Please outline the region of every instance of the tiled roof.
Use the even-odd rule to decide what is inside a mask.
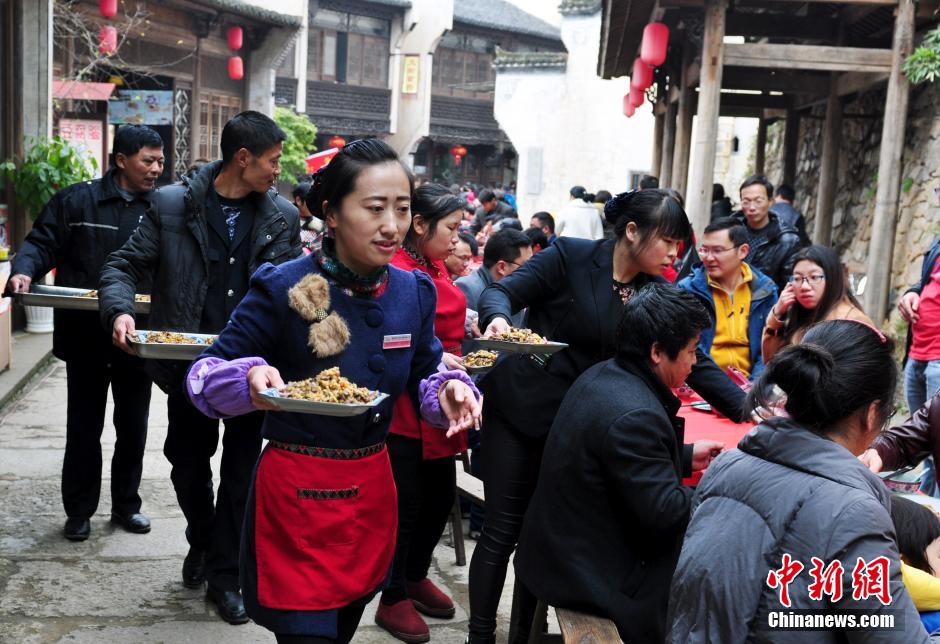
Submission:
[[[601,10],[601,0],[563,0],[559,6],[559,12],[565,15],[591,15]]]
[[[498,70],[523,69],[565,69],[567,60],[567,52],[513,52],[497,48],[493,67]]]
[[[282,13],[238,0],[198,0],[199,3],[217,10],[231,13],[278,26],[299,28],[303,25],[301,17]]]
[[[560,46],[562,43],[559,29],[524,11],[505,0],[454,0],[454,22],[466,24],[471,26],[488,28],[499,31],[535,36],[544,39],[557,41]]]

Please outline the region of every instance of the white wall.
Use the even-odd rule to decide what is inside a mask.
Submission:
[[[714,174],[714,182],[722,184],[726,193],[736,205],[739,201],[738,186],[753,172],[754,162],[754,151],[758,122],[757,118],[720,117]],[[689,166],[690,170],[697,161],[693,145]],[[738,151],[734,153],[732,141],[734,136],[738,136],[739,144]],[[697,125],[697,118],[693,118],[693,138]]]
[[[588,16],[565,16],[561,21],[562,38],[569,53],[566,71],[499,71],[496,78],[495,117],[519,154],[517,192],[520,214],[523,218],[539,210],[557,211],[568,199],[568,189],[574,185],[583,185],[592,193],[604,188],[615,194],[627,188],[630,172],[647,172],[650,166],[654,122],[649,104],[644,104],[630,120],[622,114],[622,100],[629,87],[628,78],[601,80],[596,74],[600,35],[601,13]]]

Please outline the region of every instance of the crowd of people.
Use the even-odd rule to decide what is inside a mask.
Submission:
[[[153,382],[167,393],[168,431],[164,447],[190,547],[181,568],[182,585],[205,589],[224,621],[236,624],[252,620],[273,632],[278,642],[349,642],[369,601],[380,595],[375,621],[406,643],[431,639],[425,616],[453,619],[456,604],[427,574],[456,497],[455,456],[470,451],[471,472],[483,480],[486,504],[470,508],[470,536],[478,540],[469,568],[469,643],[496,642],[498,603],[515,552],[514,642],[527,642],[537,601],[610,618],[627,642],[791,641],[805,632],[774,630],[776,616],[788,611],[896,617],[893,628],[834,626],[815,633],[820,641],[926,642],[940,619],[940,519],[921,507],[893,499],[877,473],[940,458],[940,238],[925,257],[922,277],[898,305],[911,330],[905,376],[911,418],[887,430],[899,377],[890,341],[864,313],[834,248],[810,244],[791,189],[755,174],[739,187],[739,211],[716,184],[711,221],[697,240],[678,193],[649,176],[619,195],[575,185],[555,212],[520,213],[511,192],[417,182],[389,145],[377,139],[353,141],[285,198],[276,191],[284,132],[260,112],[233,116],[221,132],[220,160],[204,163],[175,184],[155,189],[164,161],[160,136],[145,126],[121,126],[114,137],[111,169],[100,179],[64,188],[49,203],[14,260],[9,290],[20,293],[55,267],[57,284],[99,290],[99,312],[56,309],[54,353],[67,364],[67,437],[62,478],[66,539],[88,540],[100,493],[105,405],[110,387],[115,401],[111,491],[111,520],[131,533],[151,530],[138,493]],[[354,384],[389,395],[365,415],[334,417],[279,411],[261,393],[336,367]],[[687,385],[732,423],[757,423],[736,446],[705,438],[687,444],[677,391]],[[483,375],[469,376],[462,359],[478,340],[524,327],[567,347],[550,355],[507,352]],[[195,362],[138,359],[128,341],[143,328],[217,335]],[[222,443],[219,490],[214,490],[210,459]],[[149,316],[134,313],[137,293],[152,295]],[[932,466],[922,481],[927,493],[937,490]],[[705,471],[696,489],[683,479]]]

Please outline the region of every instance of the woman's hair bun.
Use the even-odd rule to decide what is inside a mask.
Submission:
[[[834,357],[826,348],[812,343],[792,345],[782,350],[771,365],[772,373],[771,378],[787,395],[786,409],[792,416],[801,417],[812,416],[828,417],[827,393],[835,365]]]
[[[631,190],[617,194],[604,204],[604,216],[607,222],[611,225],[615,225],[622,215],[626,214],[629,208],[630,203],[635,195],[639,193],[639,190]]]

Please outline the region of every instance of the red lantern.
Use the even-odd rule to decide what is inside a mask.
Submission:
[[[623,96],[623,112],[625,116],[629,118],[633,116],[635,112],[635,107],[630,99],[630,95],[628,94]]]
[[[242,80],[244,76],[244,67],[242,58],[239,56],[233,56],[229,58],[228,65],[228,69],[229,77],[233,80]]]
[[[243,44],[243,29],[239,26],[231,26],[227,32],[227,43],[229,48],[234,51],[239,50]]]
[[[462,163],[462,157],[466,156],[468,153],[467,149],[463,146],[458,144],[451,147],[449,151],[453,157],[454,164],[458,166]]]
[[[341,148],[347,144],[345,140],[342,136],[335,135],[328,140],[328,148]]]
[[[99,13],[105,18],[111,19],[116,15],[118,6],[118,0],[99,0]]]
[[[629,94],[629,98],[631,103],[635,108],[639,108],[643,104],[645,96],[644,90],[636,87],[631,87]]]
[[[630,84],[631,88],[637,88],[644,90],[650,87],[653,81],[653,69],[644,63],[641,59],[637,58],[634,63]]]
[[[99,52],[103,55],[111,55],[117,50],[117,31],[115,27],[110,25],[101,26],[99,33]]]
[[[656,22],[648,24],[644,29],[641,46],[641,50],[640,59],[648,65],[655,68],[661,65],[666,60],[669,36],[669,29],[664,23]]]

